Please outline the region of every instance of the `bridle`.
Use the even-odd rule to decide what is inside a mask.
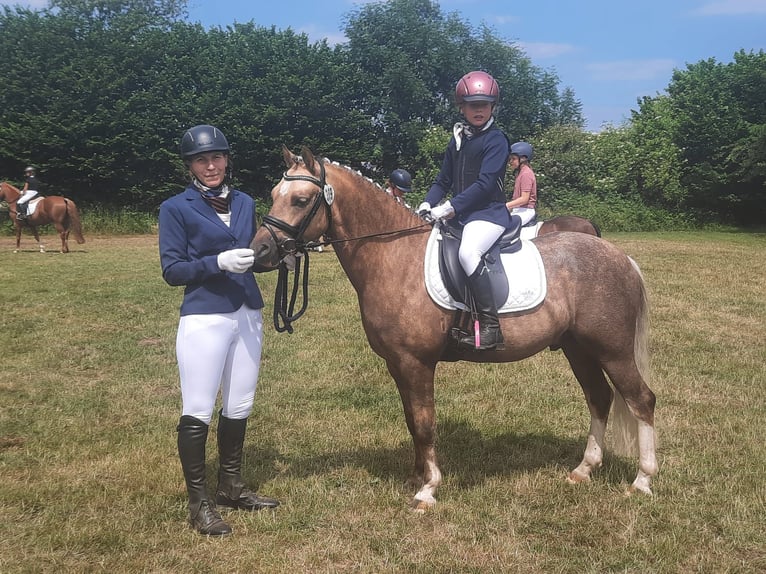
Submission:
[[[334,200],[334,191],[331,185],[327,184],[324,163],[320,158],[320,178],[309,175],[288,175],[286,171],[283,175],[283,181],[307,181],[315,185],[320,189],[311,208],[296,227],[282,220],[267,214],[263,219],[262,225],[270,234],[277,248],[280,261],[273,314],[274,326],[278,332],[293,332],[292,323],[302,316],[308,306],[308,293],[309,259],[307,248],[312,247],[313,243],[304,241],[304,233],[323,204],[325,208],[328,221],[328,230],[332,221],[331,205]],[[299,311],[294,313],[300,279],[300,264],[296,262],[292,293],[288,303],[287,290],[288,275],[289,271],[284,261],[285,256],[301,253],[303,261],[303,302]],[[287,236],[280,241],[273,228],[286,232]]]
[[[278,249],[279,258],[283,259],[285,255],[298,253],[306,254],[306,248],[312,246],[311,242],[304,241],[304,233],[323,204],[325,208],[328,221],[328,230],[332,221],[331,205],[334,199],[334,191],[331,185],[326,184],[326,176],[324,162],[320,159],[320,178],[309,175],[288,175],[286,171],[283,175],[283,181],[307,181],[317,186],[321,192],[317,194],[314,202],[309,211],[297,226],[291,225],[284,221],[270,215],[264,216],[262,226],[268,230]],[[279,241],[273,228],[280,229],[289,236]]]

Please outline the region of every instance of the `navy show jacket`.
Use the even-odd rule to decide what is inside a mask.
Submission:
[[[161,204],[159,215],[159,245],[162,274],[165,281],[172,286],[185,286],[184,295],[180,310],[180,315],[224,313],[235,311],[245,304],[254,309],[261,309],[265,305],[253,272],[233,273],[220,270],[217,263],[217,256],[221,252],[237,248],[249,248],[255,233],[255,202],[249,195],[237,190],[231,190],[230,204],[231,214],[230,227],[223,222],[213,208],[196,189],[190,186],[181,193],[168,199]]]
[[[510,212],[505,205],[504,177],[510,152],[510,147],[507,136],[497,127],[493,126],[471,138],[463,137],[460,152],[457,149],[455,136],[450,139],[440,171],[424,200],[434,207],[448,195],[452,195],[450,202],[455,211],[457,222],[462,225],[474,220],[483,220],[492,222],[507,228],[511,226]]]

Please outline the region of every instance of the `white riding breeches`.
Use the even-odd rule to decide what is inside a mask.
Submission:
[[[259,373],[263,338],[263,319],[261,310],[255,310],[244,305],[233,313],[185,315],[180,318],[176,342],[176,351],[179,369],[182,399],[182,414],[191,416],[207,424],[211,421],[219,389],[221,393],[222,415],[231,419],[246,419],[252,410]]]
[[[17,199],[17,205],[26,203],[36,196],[39,193],[35,190],[27,190],[24,194]]]
[[[472,275],[480,265],[482,257],[505,231],[505,227],[491,222],[480,220],[475,220],[466,224],[464,228],[458,254],[461,266],[468,276]]]
[[[520,217],[522,225],[523,226],[531,222],[536,215],[536,211],[534,208],[519,207],[511,209],[511,215],[515,215]]]

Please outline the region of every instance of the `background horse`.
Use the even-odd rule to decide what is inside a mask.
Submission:
[[[0,187],[0,200],[4,200],[8,203],[11,216],[15,226],[16,240],[16,251],[19,251],[22,227],[25,223],[30,227],[41,252],[45,252],[37,231],[37,226],[49,224],[53,224],[61,239],[61,253],[69,253],[68,240],[70,230],[74,232],[77,243],[82,245],[85,241],[82,231],[79,213],[75,203],[70,199],[59,196],[47,196],[39,200],[33,214],[22,220],[18,220],[16,203],[22,193],[17,188],[6,182],[1,182]],[[32,202],[37,201],[35,197]]]
[[[449,340],[455,313],[435,305],[425,288],[424,255],[431,226],[358,173],[314,156],[306,147],[298,157],[285,148],[283,152],[288,170],[272,192],[273,206],[252,242],[257,264],[274,268],[286,254],[324,236],[333,243],[338,258],[357,293],[364,329],[372,349],[383,358],[398,388],[415,451],[415,480],[419,488],[411,504],[421,513],[436,503],[434,496],[443,479],[436,457],[436,424],[434,398],[434,373],[438,361],[508,362],[524,359],[551,347],[562,349],[585,395],[591,419],[583,461],[566,477],[573,483],[588,481],[593,470],[602,464],[607,418],[613,405],[614,449],[617,454],[638,455],[638,472],[628,491],[651,493],[651,480],[658,470],[655,452],[654,414],[655,396],[648,386],[648,305],[642,275],[634,261],[609,242],[590,235],[564,232],[546,234],[533,240],[544,261],[548,287],[546,299],[533,310],[501,315],[501,325],[506,343],[504,350],[479,351],[454,347]]]
[[[544,220],[537,233],[538,236],[557,231],[570,231],[584,233],[596,236],[601,238],[601,231],[598,225],[586,218],[572,215],[563,215],[561,216],[556,216],[548,220]]]

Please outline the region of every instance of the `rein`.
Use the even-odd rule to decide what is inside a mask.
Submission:
[[[300,264],[296,262],[292,291],[288,302],[288,278],[289,270],[283,262],[279,266],[274,305],[273,321],[276,332],[284,332],[293,333],[292,323],[301,317],[308,307],[308,292],[309,260],[308,253],[305,252],[303,265],[302,306],[298,312],[294,313],[295,304],[300,283]]]
[[[423,222],[423,223],[407,228],[383,232],[343,239],[329,239],[324,241],[307,244],[310,247],[332,245],[334,244],[355,241],[363,239],[393,235],[402,234],[420,229],[425,226],[432,226],[433,222]]]
[[[432,224],[427,222],[408,228],[343,239],[328,239],[320,242],[304,241],[303,235],[323,204],[325,208],[328,220],[328,230],[332,222],[331,206],[334,201],[334,188],[326,182],[326,174],[323,160],[320,160],[320,178],[306,175],[289,175],[285,172],[282,177],[286,181],[307,181],[317,186],[320,190],[310,210],[296,227],[270,215],[264,216],[261,226],[266,228],[277,246],[281,261],[280,260],[275,296],[273,319],[275,331],[293,333],[292,323],[301,317],[308,307],[309,248],[410,232]],[[300,263],[296,262],[292,290],[288,301],[288,278],[289,270],[284,261],[285,256],[299,254],[303,259],[302,305],[298,312],[294,313],[300,281]],[[273,228],[280,229],[289,236],[280,242]]]

